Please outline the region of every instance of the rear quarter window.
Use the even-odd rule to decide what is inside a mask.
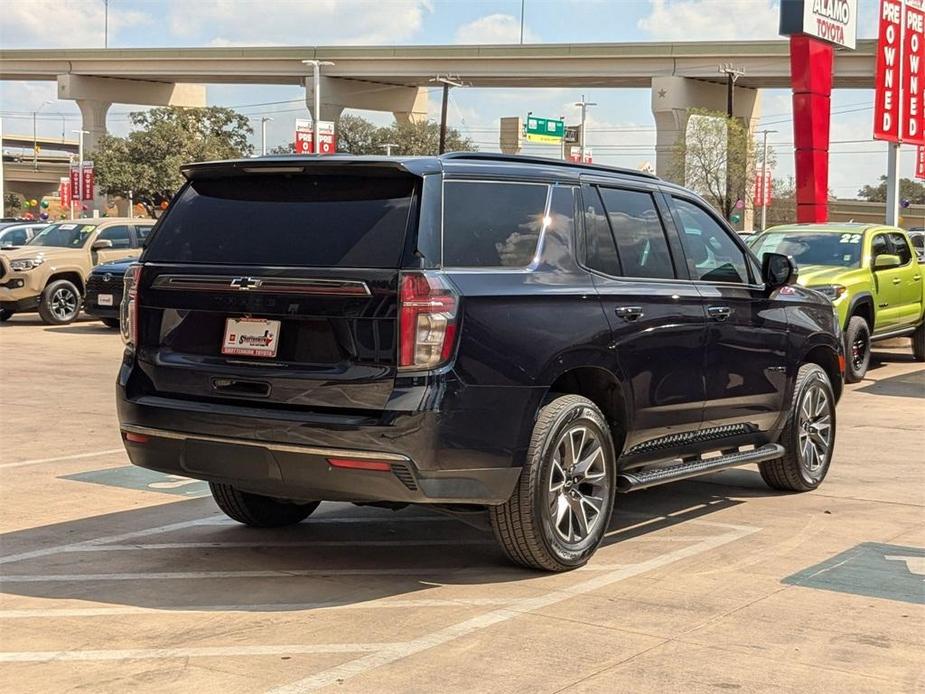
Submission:
[[[548,187],[544,184],[479,181],[447,181],[444,186],[443,264],[449,267],[525,267],[531,264],[536,254],[538,241],[544,225]]]

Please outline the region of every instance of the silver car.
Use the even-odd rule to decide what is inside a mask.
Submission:
[[[42,222],[24,222],[22,223],[16,223],[0,225],[0,248],[4,249],[17,247],[25,245],[49,224]]]

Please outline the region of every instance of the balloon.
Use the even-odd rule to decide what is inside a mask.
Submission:
[[[40,215],[40,219],[44,221],[45,220],[47,220],[49,216],[48,213],[44,212],[43,211]]]
[[[31,221],[32,220],[34,219],[33,214],[28,212],[24,214],[24,218]]]
[[[166,210],[168,208],[169,204],[167,201],[162,201],[164,202],[160,203],[160,207],[162,210]]]
[[[38,201],[35,199],[33,199],[29,201],[29,205],[32,207],[34,207],[38,206]]]
[[[42,200],[40,204],[43,209],[47,209],[49,206],[49,202],[46,200]]]

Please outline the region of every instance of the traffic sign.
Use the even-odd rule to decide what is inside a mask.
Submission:
[[[526,126],[526,140],[533,142],[538,142],[554,144],[559,144],[565,135],[565,124],[563,120],[538,117],[528,116]]]

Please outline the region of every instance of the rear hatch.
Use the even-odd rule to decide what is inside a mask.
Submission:
[[[191,179],[175,199],[147,245],[140,285],[140,328],[138,362],[150,382],[146,387],[158,395],[217,402],[242,401],[253,407],[354,410],[382,408],[390,396],[395,378],[399,271],[413,244],[421,179],[401,170],[382,166],[349,171],[328,168],[288,173],[285,168],[219,171]]]

